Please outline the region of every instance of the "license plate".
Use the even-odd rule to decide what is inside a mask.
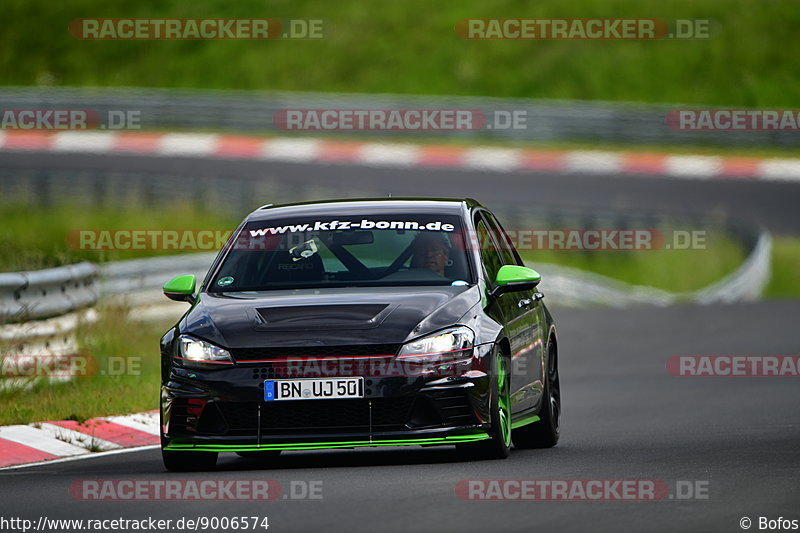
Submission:
[[[355,377],[353,378],[335,378],[317,379],[311,378],[268,380],[264,382],[264,401],[289,400],[339,399],[344,398],[364,398],[363,377]]]

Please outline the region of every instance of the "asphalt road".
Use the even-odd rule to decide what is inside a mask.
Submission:
[[[762,225],[773,232],[781,234],[800,234],[800,218],[796,213],[800,197],[800,183],[729,179],[674,179],[642,175],[618,176],[600,173],[517,172],[503,173],[462,169],[378,168],[344,164],[288,163],[253,160],[235,160],[170,157],[26,152],[0,152],[0,169],[69,169],[87,171],[167,174],[186,177],[190,186],[193,178],[215,176],[231,178],[231,187],[235,187],[238,179],[267,181],[276,185],[285,200],[344,196],[342,191],[352,191],[348,197],[369,195],[471,197],[500,212],[508,208],[529,208],[536,205],[591,210],[644,211],[680,215],[725,215]],[[273,200],[267,197],[262,203]]]
[[[562,440],[555,449],[515,452],[505,461],[468,462],[460,460],[450,448],[422,448],[287,453],[276,465],[262,465],[233,456],[221,456],[217,471],[178,475],[165,473],[155,450],[0,472],[0,516],[63,518],[177,518],[203,516],[269,516],[270,531],[610,531],[740,531],[739,520],[747,515],[758,530],[758,517],[800,519],[800,391],[796,378],[685,378],[668,375],[664,365],[670,355],[796,355],[800,346],[800,301],[713,306],[642,307],[619,310],[554,310],[560,330],[560,355],[564,418]],[[708,499],[598,502],[480,502],[460,500],[454,490],[458,480],[473,479],[654,479],[666,481],[673,491],[677,481],[708,483]],[[237,502],[77,501],[68,492],[72,482],[84,479],[177,479],[276,479],[285,489],[299,482],[322,482],[322,499],[299,501],[280,498],[270,502]]]

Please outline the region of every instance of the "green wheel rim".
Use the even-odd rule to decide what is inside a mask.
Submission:
[[[498,397],[499,419],[503,440],[506,446],[510,445],[511,439],[511,423],[510,400],[508,389],[508,378],[506,370],[506,364],[503,357],[499,357],[497,361],[497,383]]]

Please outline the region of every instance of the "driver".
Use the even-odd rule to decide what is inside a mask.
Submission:
[[[412,244],[412,249],[413,255],[411,263],[411,268],[423,268],[435,272],[445,278],[444,270],[449,260],[451,244],[448,238],[444,235],[440,233],[420,233],[415,239]]]

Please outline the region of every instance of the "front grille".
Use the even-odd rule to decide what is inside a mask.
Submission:
[[[172,401],[169,419],[169,429],[171,434],[176,435],[188,434],[193,433],[197,420],[196,413],[190,413],[190,406],[187,399],[183,398],[178,398]]]
[[[231,349],[230,353],[236,361],[245,361],[287,358],[322,357],[340,357],[373,356],[377,355],[394,356],[400,349],[401,344],[367,344],[362,345],[318,346],[292,347],[272,347],[238,348]]]
[[[261,434],[288,434],[295,432],[321,433],[336,431],[350,431],[365,432],[369,430],[370,420],[368,399],[340,399],[334,400],[284,401],[266,402],[261,404]],[[374,431],[390,431],[405,429],[414,401],[414,397],[372,398],[372,427]],[[227,423],[230,433],[256,433],[258,424],[258,402],[219,402],[218,405]]]
[[[470,403],[463,389],[454,389],[450,391],[439,391],[431,396],[441,417],[445,425],[466,425],[476,423],[476,418]]]

